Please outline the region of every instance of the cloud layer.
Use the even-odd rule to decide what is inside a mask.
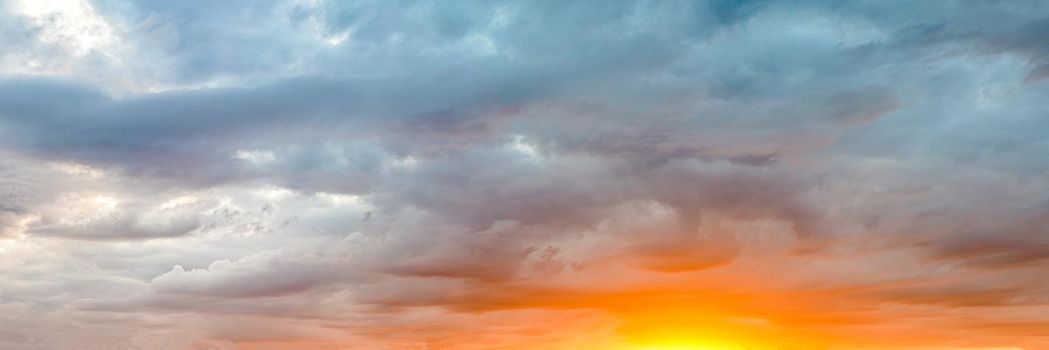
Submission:
[[[0,349],[337,349],[632,349],[690,341],[698,345],[831,349],[1040,349],[1049,345],[1049,165],[1049,2],[796,1],[427,2],[353,1],[10,1],[0,4],[0,321]]]

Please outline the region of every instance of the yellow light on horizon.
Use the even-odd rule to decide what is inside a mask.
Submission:
[[[643,344],[636,348],[636,350],[749,350],[754,348],[728,342],[709,339],[666,339]]]
[[[656,345],[652,346],[643,346],[637,350],[742,350],[745,348],[739,347],[731,347],[708,345]]]

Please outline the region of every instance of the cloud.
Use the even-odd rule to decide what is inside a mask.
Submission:
[[[312,288],[312,281],[323,280],[323,278],[310,275],[324,272],[303,269],[297,273],[290,271],[289,266],[279,266],[286,264],[295,264],[299,261],[281,259],[270,252],[264,252],[233,262],[226,260],[213,261],[206,269],[185,270],[181,265],[176,265],[172,270],[153,279],[151,285],[162,293],[214,295],[240,297],[277,296],[297,293]]]
[[[38,224],[30,227],[29,233],[34,235],[63,237],[77,239],[146,239],[178,237],[189,233],[198,228],[199,224],[194,219],[182,218],[169,222],[143,222],[138,218],[124,215],[120,216],[103,218],[84,223],[68,224],[59,223],[55,224]]]
[[[531,2],[239,1],[215,3],[100,0],[51,7],[20,2],[0,4],[0,311],[0,344],[17,349],[69,348],[89,344],[102,348],[199,349],[272,349],[313,347],[504,349],[642,345],[646,337],[690,332],[748,339],[770,339],[801,348],[842,347],[1045,346],[1037,327],[1044,324],[1047,191],[1045,55],[1046,5],[1035,2],[925,2],[611,1],[600,4]]]

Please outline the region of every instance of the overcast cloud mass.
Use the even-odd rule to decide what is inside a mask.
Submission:
[[[1049,349],[1049,1],[769,1],[751,0],[671,1],[0,0],[0,349],[227,350],[340,349],[440,350]]]

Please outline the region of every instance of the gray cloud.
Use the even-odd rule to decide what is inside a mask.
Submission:
[[[50,223],[46,222],[30,227],[28,233],[36,235],[53,236],[76,239],[145,239],[179,237],[199,228],[199,223],[189,218],[180,218],[167,222],[148,223],[136,217],[125,215],[110,217],[83,224],[72,224]]]

